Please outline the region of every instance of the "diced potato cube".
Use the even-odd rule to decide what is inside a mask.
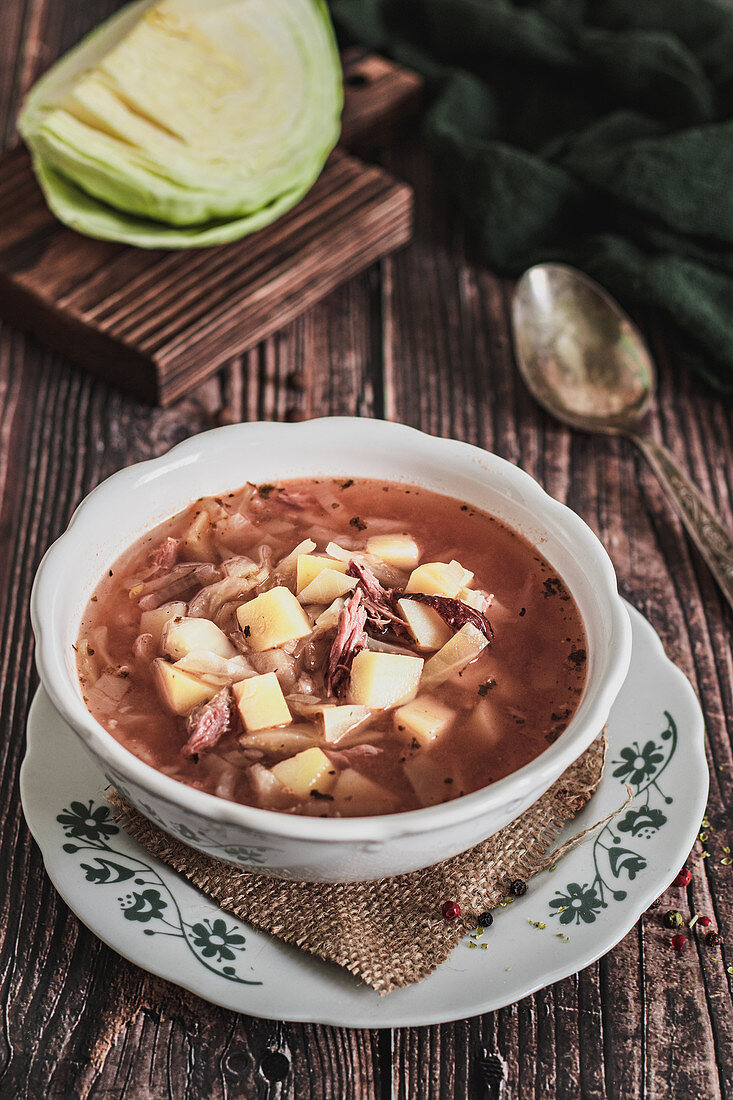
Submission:
[[[299,593],[311,583],[323,569],[330,569],[341,573],[345,573],[349,563],[332,558],[301,553],[297,559],[297,592]]]
[[[185,616],[187,608],[186,603],[179,601],[169,603],[155,609],[142,612],[140,622],[140,633],[148,633],[152,635],[156,650],[160,653],[162,642],[162,635],[166,626],[173,618]]]
[[[316,789],[326,794],[335,781],[335,776],[328,773],[335,770],[330,760],[320,748],[312,747],[274,765],[271,770],[278,780],[290,791],[300,798],[307,798],[312,790]]]
[[[157,687],[164,702],[171,711],[178,715],[186,715],[197,705],[211,698],[221,689],[221,685],[213,685],[205,682],[192,674],[176,668],[161,658],[154,660],[154,673]]]
[[[396,730],[407,739],[415,738],[421,746],[426,746],[449,729],[455,719],[455,712],[434,698],[427,696],[421,696],[395,710],[393,718]]]
[[[405,592],[417,592],[430,595],[441,595],[451,598],[455,598],[460,588],[470,581],[472,574],[468,574],[458,562],[453,561],[448,564],[439,562],[425,563],[417,567],[411,574]]]
[[[443,646],[452,636],[452,631],[434,609],[411,599],[404,598],[398,601],[399,608],[418,647],[427,650],[436,650]]]
[[[324,705],[319,712],[323,723],[325,742],[333,743],[337,742],[348,733],[365,724],[371,718],[371,711],[367,706],[347,705]]]
[[[459,762],[436,759],[436,754],[418,751],[403,765],[408,779],[413,788],[421,806],[436,805],[464,793],[462,773]]]
[[[394,794],[382,786],[351,768],[347,768],[340,773],[332,792],[334,807],[351,816],[392,813],[397,808],[397,800]]]
[[[222,630],[211,621],[203,618],[177,616],[166,624],[162,640],[164,651],[178,661],[194,650],[207,651],[227,659],[236,655],[237,651]]]
[[[291,723],[292,717],[282,692],[278,679],[274,672],[270,672],[240,681],[232,686],[242,720],[246,730],[255,731]]]
[[[261,594],[237,609],[237,616],[239,624],[252,649],[257,652],[278,647],[287,642],[307,636],[312,630],[306,615],[294,594],[287,587],[279,586]]]
[[[298,599],[301,604],[328,604],[350,591],[356,586],[357,582],[355,578],[348,577],[337,571],[325,567],[299,594]]]
[[[399,569],[409,570],[417,566],[419,559],[419,549],[417,544],[411,536],[404,534],[386,534],[369,537],[366,546],[367,552],[381,558],[385,562]]]
[[[461,628],[444,646],[427,661],[423,676],[424,687],[443,682],[453,674],[464,668],[480,654],[488,644],[488,638],[472,624],[468,623]]]
[[[362,649],[355,657],[352,664],[349,695],[351,703],[375,709],[386,709],[407,702],[417,694],[424,662],[421,657],[374,652]]]

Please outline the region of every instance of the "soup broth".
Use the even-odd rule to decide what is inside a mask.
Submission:
[[[83,615],[76,650],[81,691],[90,713],[131,753],[180,782],[230,800],[282,812],[324,816],[359,816],[405,811],[444,802],[492,784],[533,760],[559,736],[577,710],[586,676],[586,639],[580,614],[564,583],[534,546],[494,517],[460,501],[407,485],[366,480],[324,478],[256,486],[197,501],[144,536],[128,549],[101,580]]]

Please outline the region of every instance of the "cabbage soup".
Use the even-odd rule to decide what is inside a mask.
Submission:
[[[75,650],[83,699],[94,718],[131,753],[179,782],[233,801],[280,812],[332,817],[386,814],[439,804],[492,784],[536,758],[562,733],[579,705],[586,677],[586,639],[580,614],[562,579],[530,542],[495,518],[461,501],[408,485],[368,480],[322,478],[254,486],[195,502],[132,544],[102,579],[85,610]]]

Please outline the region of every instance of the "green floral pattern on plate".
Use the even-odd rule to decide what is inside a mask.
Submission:
[[[202,966],[225,980],[245,985],[262,985],[260,981],[248,980],[238,975],[236,964],[245,950],[246,939],[242,925],[219,918],[191,923],[184,920],[177,900],[157,871],[147,863],[111,846],[108,841],[121,831],[113,822],[109,806],[95,806],[93,799],[87,802],[73,801],[55,818],[62,827],[67,840],[62,850],[69,854],[83,853],[88,862],[80,862],[80,867],[89,883],[99,886],[116,886],[125,883],[125,893],[118,894],[117,901],[126,920],[148,926],[141,930],[145,936],[162,935],[179,938]]]
[[[74,801],[56,817],[68,841],[62,847],[67,854],[98,852],[91,861],[79,863],[87,881],[96,885],[116,885],[129,882],[129,890],[116,898],[126,920],[152,926],[144,929],[146,935],[178,936],[202,966],[226,980],[248,985],[263,984],[238,976],[235,964],[247,941],[241,925],[217,918],[188,923],[183,918],[176,899],[159,874],[150,865],[110,846],[107,842],[121,830],[112,822],[110,808],[90,802]],[[635,741],[619,751],[619,759],[612,761],[612,775],[632,790],[632,802],[620,820],[607,823],[592,844],[593,877],[585,883],[571,882],[548,902],[553,913],[563,925],[593,923],[610,900],[622,901],[627,897],[623,882],[632,881],[648,866],[646,857],[629,844],[650,839],[667,823],[667,816],[652,800],[667,806],[674,801],[662,791],[658,781],[677,749],[677,725],[669,712],[664,711],[666,725],[657,739],[649,739],[642,745]]]
[[[193,830],[187,825],[172,818],[165,819],[148,803],[138,796],[134,796],[117,773],[110,771],[104,775],[108,782],[122,797],[165,831],[177,837],[186,844],[195,846],[221,859],[236,861],[241,864],[248,864],[254,869],[267,863],[269,854],[277,850],[268,845],[256,845],[242,846],[222,844],[220,840],[201,830]]]
[[[552,913],[564,925],[595,922],[599,913],[608,907],[609,900],[622,901],[628,896],[623,886],[625,881],[632,881],[647,867],[648,861],[644,854],[629,846],[632,842],[649,840],[667,823],[667,815],[653,801],[669,806],[674,801],[660,788],[659,779],[676,752],[678,735],[676,723],[669,712],[664,710],[666,725],[657,739],[649,739],[642,746],[636,741],[620,750],[619,759],[612,761],[612,775],[632,790],[632,803],[619,821],[612,820],[600,831],[593,844],[593,877],[582,885],[577,882],[568,883],[564,891],[559,890],[549,903]]]

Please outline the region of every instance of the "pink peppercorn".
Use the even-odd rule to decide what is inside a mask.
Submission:
[[[686,867],[683,867],[674,880],[673,885],[679,887],[687,887],[690,883],[692,879],[691,871]]]
[[[677,934],[672,937],[672,946],[677,953],[680,953],[684,950],[686,942],[686,937],[681,934]]]
[[[454,901],[449,900],[443,903],[442,910],[443,916],[448,920],[455,920],[460,914],[461,910],[459,905]]]
[[[706,916],[701,916],[698,920],[699,925],[704,928],[708,928],[712,923],[711,917]]]

